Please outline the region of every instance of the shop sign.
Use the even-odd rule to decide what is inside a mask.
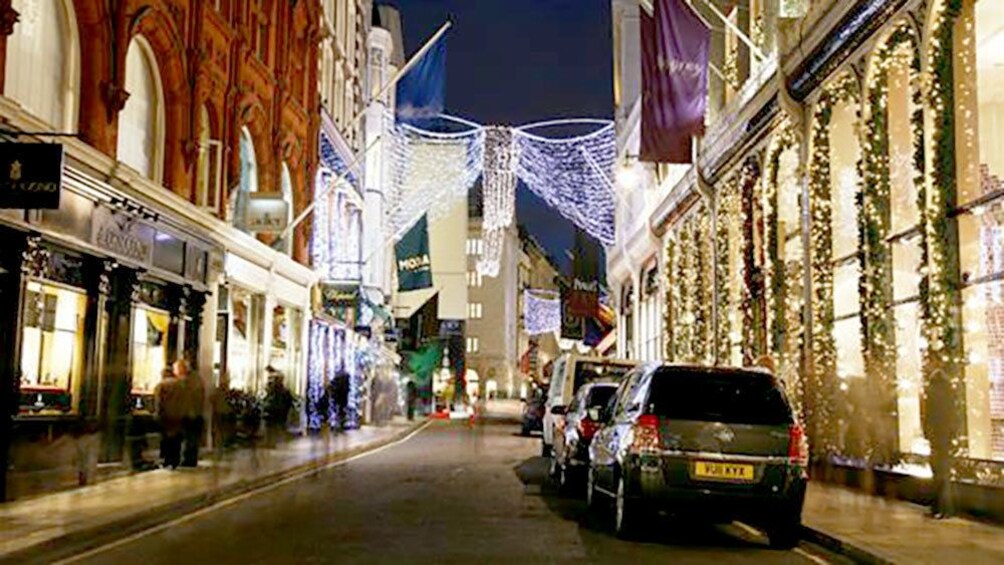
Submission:
[[[443,338],[454,336],[464,336],[464,320],[440,320],[440,327],[439,336]]]
[[[29,143],[2,143],[0,151],[0,208],[11,209],[59,209],[63,167],[63,146],[59,144]]]
[[[286,229],[289,218],[289,204],[283,197],[281,193],[250,193],[245,218],[245,228],[250,232],[280,232]]]
[[[584,318],[577,316],[571,311],[571,296],[572,290],[566,289],[562,291],[561,308],[561,329],[560,334],[562,338],[574,340],[580,340],[584,338]]]
[[[92,225],[92,243],[103,250],[145,265],[152,263],[155,233],[153,228],[139,221],[136,217],[104,207],[99,206],[95,209]]]
[[[322,313],[353,328],[356,322],[360,299],[359,287],[354,285],[342,285],[323,283],[319,285],[320,291],[320,309]]]
[[[398,280],[398,290],[403,292],[429,288],[433,287],[428,230],[428,221],[426,216],[423,216],[405,235],[395,246]]]
[[[572,316],[581,317],[591,317],[595,315],[599,306],[599,284],[597,280],[588,281],[584,281],[578,278],[574,278],[572,287],[567,294],[569,312]]]

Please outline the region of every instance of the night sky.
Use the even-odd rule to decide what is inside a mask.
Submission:
[[[520,125],[563,117],[611,118],[613,113],[610,0],[394,0],[380,3],[397,5],[402,14],[407,52],[411,55],[452,14],[455,24],[448,34],[447,77],[447,112],[484,124]],[[564,270],[569,268],[565,250],[572,248],[573,226],[524,188],[520,188],[517,200],[517,220],[537,237]]]

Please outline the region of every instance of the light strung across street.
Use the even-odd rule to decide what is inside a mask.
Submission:
[[[482,275],[497,276],[504,240],[504,232],[514,221],[516,184],[519,180],[554,209],[606,246],[614,244],[614,197],[608,185],[613,175],[616,152],[615,126],[610,120],[578,119],[551,120],[517,127],[485,126],[446,115],[438,118],[456,128],[458,123],[462,131],[444,132],[421,128],[411,124],[398,123],[392,128],[388,218],[389,234],[395,242],[423,215],[428,214],[431,221],[441,218],[465,196],[483,174],[484,206],[483,225],[485,248],[477,267]],[[542,130],[595,125],[595,130],[586,134],[567,137],[548,137],[535,132]]]
[[[531,336],[555,332],[561,330],[561,308],[560,297],[556,291],[533,289],[526,288],[524,292],[524,303],[525,307],[524,318],[524,327],[527,334]]]

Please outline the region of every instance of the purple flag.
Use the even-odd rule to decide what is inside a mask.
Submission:
[[[654,17],[642,10],[642,123],[640,160],[648,162],[692,163],[691,138],[703,132],[708,92],[708,59],[711,31],[683,0],[654,0]]]

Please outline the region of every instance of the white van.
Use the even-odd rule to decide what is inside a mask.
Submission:
[[[638,365],[636,361],[622,360],[600,357],[584,356],[567,352],[554,361],[543,421],[543,438],[542,455],[550,456],[553,444],[555,422],[564,416],[551,413],[555,407],[567,407],[582,384],[598,380],[619,382],[621,378]]]

